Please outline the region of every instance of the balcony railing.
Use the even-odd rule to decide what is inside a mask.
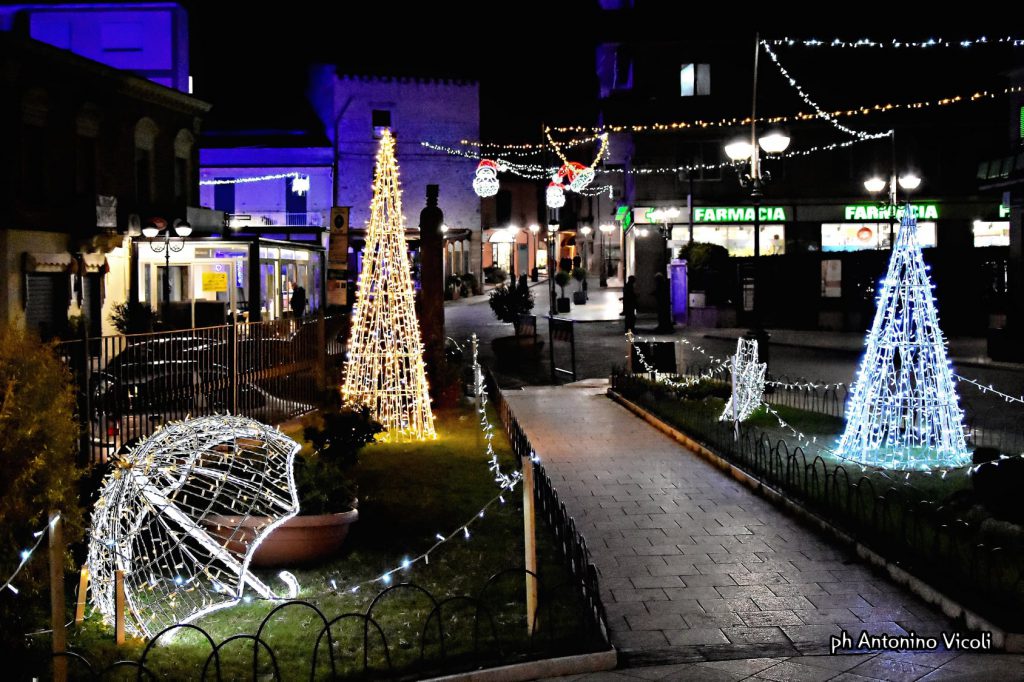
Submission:
[[[277,226],[288,227],[321,227],[325,226],[324,215],[320,212],[293,213],[281,211],[250,211],[245,213],[227,214],[227,225],[231,228]]]

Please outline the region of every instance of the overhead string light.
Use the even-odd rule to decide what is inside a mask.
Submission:
[[[809,39],[801,39],[786,37],[763,41],[774,46],[796,46],[818,48],[865,48],[886,49],[890,48],[905,49],[968,48],[983,46],[1007,46],[1018,47],[1024,45],[1024,39],[1007,36],[1003,37],[990,38],[984,36],[974,39],[959,39],[929,38],[925,40],[905,40],[893,39],[886,41],[880,41],[864,38],[853,41],[835,38],[829,40]]]
[[[827,121],[839,130],[854,137],[862,139],[876,139],[889,135],[891,131],[879,134],[873,134],[852,129],[840,123],[835,116],[824,111],[806,92],[803,88],[780,62],[778,56],[768,43],[762,40],[760,44],[780,72],[783,77],[797,93],[804,102],[816,112],[817,116]]]
[[[534,156],[547,152],[550,146],[549,142],[533,143],[511,144],[485,142],[462,139],[458,144],[469,147],[476,147],[482,150],[492,150],[491,155],[496,157],[515,156]],[[569,139],[558,144],[562,149],[566,149],[594,142],[595,137],[591,135]]]
[[[232,178],[220,178],[200,180],[199,186],[212,186],[246,184],[255,183],[290,178],[298,182],[293,182],[292,186],[292,190],[297,193],[308,191],[309,187],[309,179],[307,174],[299,172],[288,172],[284,173],[255,176]]]

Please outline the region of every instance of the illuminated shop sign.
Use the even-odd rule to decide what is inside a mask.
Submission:
[[[754,223],[754,208],[750,206],[740,207],[693,207],[694,223]],[[790,220],[784,207],[762,206],[759,210],[759,221],[764,222],[783,222]]]
[[[872,204],[866,205],[848,205],[844,207],[844,219],[848,221],[882,221],[894,219],[892,206]],[[939,218],[938,208],[937,204],[930,203],[926,204],[912,204],[910,208],[913,216],[919,219],[930,220],[935,220]],[[895,219],[902,219],[905,212],[905,206],[898,206],[895,212]]]

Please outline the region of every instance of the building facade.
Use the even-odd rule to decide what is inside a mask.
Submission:
[[[607,37],[597,46],[595,64],[599,84],[600,124],[612,131],[604,178],[616,184],[618,219],[626,273],[637,275],[641,307],[653,307],[653,274],[664,271],[690,241],[717,244],[730,253],[730,270],[719,287],[728,323],[750,324],[751,287],[757,286],[766,325],[860,330],[870,322],[876,283],[883,273],[896,216],[864,188],[866,178],[915,172],[923,181],[912,194],[900,190],[899,203],[910,201],[919,218],[919,235],[933,268],[944,326],[955,333],[982,333],[1004,313],[1009,221],[1000,193],[980,191],[975,177],[980,163],[1006,142],[1001,127],[1006,105],[995,100],[925,108],[893,108],[885,113],[839,117],[834,123],[815,116],[786,122],[791,144],[788,155],[759,154],[769,175],[758,213],[760,258],[754,260],[754,200],[739,178],[750,171],[749,163],[732,164],[723,148],[736,138],[750,139],[751,85],[754,64],[737,56],[754,53],[754,35],[683,41],[656,28],[649,15],[627,3],[609,3]],[[791,78],[830,112],[865,105],[937,100],[936,94],[957,94],[997,84],[999,58],[990,52],[829,51],[776,45],[775,54]],[[762,119],[810,110],[762,46],[759,52],[757,112]],[[899,59],[900,80],[877,77],[893,72],[893,59]],[[672,219],[653,213],[653,208],[677,208]],[[859,139],[893,129],[896,138]]]
[[[36,329],[45,336],[65,334],[76,320],[85,322],[91,335],[114,333],[109,317],[114,305],[129,299],[135,281],[130,261],[130,241],[145,222],[187,220],[198,224],[204,216],[198,209],[198,134],[209,105],[176,90],[14,33],[0,33],[0,57],[4,61],[0,92],[5,140],[0,151],[3,175],[0,202],[0,277],[4,284],[0,305],[0,319]]]

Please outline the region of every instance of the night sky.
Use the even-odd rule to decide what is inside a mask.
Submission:
[[[984,23],[971,17],[936,17],[904,7],[901,14],[852,12],[840,20],[810,23],[805,17],[820,16],[823,8],[800,10],[776,5],[763,8],[756,20],[734,5],[710,11],[675,2],[636,2],[640,8],[631,19],[609,23],[594,2],[469,2],[425,3],[281,3],[273,13],[254,3],[183,1],[190,13],[192,69],[196,95],[216,105],[207,127],[266,126],[289,119],[305,88],[306,65],[314,60],[335,63],[353,73],[470,78],[481,82],[481,125],[483,138],[511,142],[539,140],[541,124],[588,123],[594,121],[594,46],[599,40],[624,35],[647,40],[736,40],[736,62],[750,64],[754,28],[769,36],[876,38],[976,37],[999,25],[999,17],[991,16]],[[939,96],[1000,82],[1001,65],[1013,64],[1013,54],[948,53],[936,62],[932,55],[902,54],[887,64],[864,52],[841,54],[781,50],[789,67],[813,93],[824,93],[822,105],[835,106]],[[767,80],[766,112],[787,113],[807,108],[777,80]],[[772,74],[775,69],[764,63],[762,73]]]

